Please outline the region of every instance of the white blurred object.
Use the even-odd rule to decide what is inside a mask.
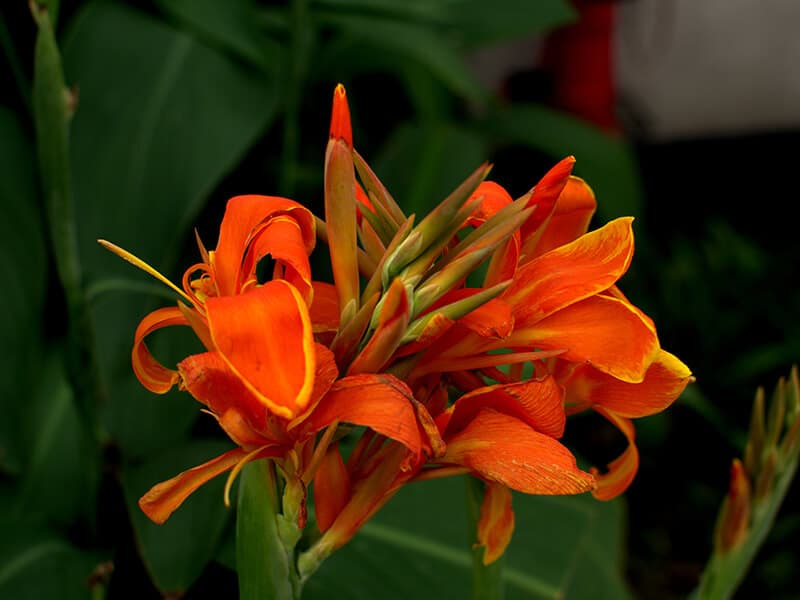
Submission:
[[[800,0],[632,0],[618,3],[615,37],[615,78],[624,122],[642,137],[654,141],[800,130]]]

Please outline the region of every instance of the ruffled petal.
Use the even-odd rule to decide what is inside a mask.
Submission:
[[[189,326],[189,322],[178,307],[165,307],[154,311],[145,316],[139,324],[135,333],[132,354],[132,364],[134,373],[145,388],[154,393],[163,394],[170,390],[174,384],[178,382],[179,376],[177,371],[166,368],[153,357],[144,341],[145,337],[154,331],[166,327],[176,325],[184,325]]]
[[[207,462],[183,472],[172,478],[156,485],[140,498],[139,505],[142,511],[153,521],[158,524],[163,524],[169,517],[185,500],[195,490],[218,475],[231,469],[249,455],[247,451],[237,448],[221,455]],[[272,449],[265,449],[263,454],[258,454],[256,458],[272,454]]]
[[[453,406],[453,412],[444,435],[446,439],[467,426],[482,409],[488,408],[520,420],[537,431],[553,438],[559,438],[563,435],[566,419],[563,405],[564,389],[551,377],[547,377],[541,381],[534,380],[511,384],[487,386],[465,394],[458,399]]]
[[[633,418],[648,416],[664,410],[678,398],[692,378],[690,369],[676,357],[661,349],[649,367],[641,383],[628,383],[601,372],[589,365],[579,365],[561,382],[567,390],[566,403],[579,406],[600,406],[622,417]]]
[[[328,393],[319,403],[303,423],[302,428],[306,434],[311,434],[324,428],[334,421],[370,427],[377,432],[406,446],[415,456],[419,456],[424,444],[420,431],[413,402],[413,394],[406,384],[395,377],[387,374],[363,374],[345,377],[335,382]]]
[[[596,369],[617,379],[631,383],[639,383],[643,381],[648,368],[657,357],[660,349],[658,338],[650,320],[642,318],[640,311],[628,303],[611,297],[597,295],[573,304],[530,326],[515,331],[507,341],[508,346],[566,350],[559,358],[569,361],[590,364]]]
[[[439,462],[446,464],[454,464],[466,466],[488,481],[500,483],[522,492],[531,494],[554,495],[578,494],[595,488],[595,477],[578,468],[574,457],[567,448],[551,437],[536,431],[518,419],[490,409],[482,409],[467,427],[453,436],[446,438],[447,451]]]
[[[491,482],[487,484],[477,525],[477,545],[485,548],[482,561],[484,565],[490,564],[502,556],[511,539],[515,522],[512,506],[512,494],[507,486]]]
[[[534,259],[520,267],[511,284],[501,297],[514,307],[514,315],[518,326],[524,326],[535,322],[567,306],[608,289],[625,273],[632,259],[634,247],[633,243],[632,218],[624,217],[612,221],[600,229],[587,234],[569,244],[561,246]]]
[[[628,441],[628,445],[625,451],[608,465],[606,473],[602,474],[595,468],[590,470],[597,480],[597,489],[592,493],[598,500],[611,500],[624,493],[634,479],[638,470],[639,462],[638,450],[634,442],[635,438],[635,430],[632,422],[600,407],[595,407],[596,411],[607,419],[623,433]]]
[[[299,224],[307,256],[313,250],[315,242],[315,224],[313,214],[305,207],[291,200],[280,197],[253,195],[244,195],[231,198],[227,204],[225,214],[220,226],[219,241],[216,250],[209,253],[219,296],[227,296],[237,293],[242,282],[241,273],[245,254],[254,231],[269,218],[281,215],[289,215]]]
[[[207,315],[212,339],[219,354],[231,370],[266,408],[284,418],[291,419],[303,410],[310,400],[314,382],[316,354],[310,320],[304,300],[292,285],[282,280],[274,280],[241,295],[208,299],[206,303]]]

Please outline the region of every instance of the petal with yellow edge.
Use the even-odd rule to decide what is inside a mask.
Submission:
[[[567,392],[566,400],[567,404],[600,406],[622,417],[635,418],[653,415],[665,409],[675,401],[692,380],[691,370],[675,356],[661,349],[656,358],[649,367],[642,383],[628,383],[603,373],[589,365],[578,365],[567,378],[561,381]]]
[[[420,454],[424,442],[419,429],[411,391],[407,385],[392,375],[384,374],[362,374],[345,377],[335,382],[330,390],[306,419],[301,428],[308,434],[321,430],[336,421],[369,427],[378,433],[402,443],[416,456]]]
[[[481,546],[485,548],[482,561],[484,565],[490,564],[502,556],[511,539],[515,523],[514,514],[512,508],[512,494],[508,487],[499,483],[489,482],[486,487],[480,510],[480,514],[477,526],[477,541],[476,546]]]
[[[160,394],[166,393],[180,379],[177,371],[166,368],[153,357],[144,341],[145,337],[156,330],[173,325],[184,325],[189,326],[189,322],[178,307],[165,307],[154,311],[145,316],[139,324],[135,333],[132,354],[132,364],[135,375],[146,389],[152,392]]]
[[[310,319],[304,300],[292,285],[282,280],[274,280],[244,294],[229,297],[209,298],[206,302],[207,317],[213,342],[220,356],[231,370],[265,407],[277,415],[290,419],[303,410],[310,400],[314,382],[316,356]]]
[[[299,223],[307,254],[311,253],[315,243],[315,227],[313,215],[307,208],[287,198],[256,195],[243,195],[231,198],[227,204],[225,214],[220,226],[219,242],[211,257],[217,291],[221,297],[238,293],[241,282],[242,262],[252,234],[257,227],[269,217],[288,213]]]
[[[248,451],[237,448],[221,455],[207,462],[183,472],[172,478],[156,485],[140,498],[139,505],[143,512],[153,521],[158,524],[163,524],[169,517],[186,499],[193,492],[198,488],[218,475],[232,469],[244,459],[248,457]],[[276,455],[277,449],[265,448],[263,452],[251,459],[259,458],[270,455]]]
[[[465,394],[458,399],[453,406],[453,414],[448,423],[445,438],[464,428],[483,408],[488,408],[520,420],[537,431],[553,438],[559,438],[563,435],[566,422],[566,416],[564,410],[564,388],[555,382],[552,377],[547,377],[540,381],[527,381],[510,384],[501,384],[484,387]]]
[[[524,264],[517,272],[511,284],[501,297],[514,307],[514,316],[518,323],[534,322],[578,301],[608,289],[627,271],[633,255],[634,243],[631,217],[623,217],[610,222],[603,227],[585,235],[570,243],[550,251]]]
[[[591,470],[597,481],[597,488],[593,493],[594,497],[600,500],[611,500],[625,492],[634,479],[638,470],[639,462],[638,450],[634,442],[635,438],[635,430],[632,422],[600,407],[595,407],[596,411],[607,419],[622,432],[628,441],[628,445],[624,452],[607,466],[607,471],[601,474],[596,468]]]
[[[591,364],[595,369],[628,383],[639,383],[643,381],[648,368],[658,356],[660,348],[658,338],[650,320],[642,318],[640,311],[626,302],[610,297],[598,295],[578,302],[559,311],[531,326],[517,330],[506,340],[507,345],[514,347],[533,347],[544,350],[553,349],[566,350],[559,358],[570,361]]]
[[[453,436],[446,438],[447,452],[438,462],[467,466],[487,481],[500,483],[524,493],[546,495],[562,495],[583,493],[595,489],[595,477],[578,468],[574,457],[567,448],[551,437],[536,431],[518,419],[490,409],[482,409],[468,426]]]

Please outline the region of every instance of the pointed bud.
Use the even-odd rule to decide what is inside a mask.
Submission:
[[[749,480],[742,464],[738,459],[734,459],[731,468],[730,482],[728,494],[723,504],[717,525],[715,539],[715,545],[716,551],[725,554],[738,546],[746,539],[750,526],[751,504],[751,489]]]

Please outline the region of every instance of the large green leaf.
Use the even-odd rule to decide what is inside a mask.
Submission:
[[[148,278],[95,244],[100,236],[127,248],[170,276],[187,232],[213,188],[234,168],[270,123],[276,112],[275,81],[200,43],[197,39],[125,6],[94,1],[78,12],[65,42],[65,67],[69,82],[80,88],[80,101],[72,127],[73,177],[81,259],[91,281],[119,278],[144,281]],[[108,423],[114,438],[129,452],[142,454],[166,445],[187,430],[196,411],[190,403],[174,403],[154,398],[130,380],[129,353],[137,321],[155,304],[150,297],[128,293],[103,296],[94,306],[99,352],[109,392]],[[141,408],[149,419],[129,418],[132,405]]]
[[[156,458],[142,465],[126,468],[123,472],[122,483],[137,541],[144,563],[157,587],[164,593],[180,593],[185,591],[199,576],[209,561],[216,555],[227,522],[233,512],[226,509],[223,503],[223,489],[225,478],[220,477],[204,485],[190,496],[179,509],[175,511],[165,524],[157,525],[150,521],[138,507],[138,499],[154,485],[213,458],[230,449],[230,444],[213,441],[198,441],[185,444],[163,453]]]
[[[466,530],[467,520],[464,499],[464,482],[460,477],[405,486],[348,545],[335,553],[309,581],[304,598],[311,600],[334,597],[349,600],[373,598],[402,599],[470,598],[471,539]],[[506,598],[513,599],[628,598],[629,594],[621,575],[622,510],[619,502],[601,503],[589,497],[545,497],[514,494],[515,535],[506,553],[503,574],[506,584]]]
[[[641,215],[642,191],[638,169],[632,149],[624,139],[611,136],[592,125],[561,112],[540,105],[528,104],[518,104],[513,106],[496,109],[488,115],[483,125],[487,135],[498,145],[524,145],[552,156],[556,160],[572,154],[578,159],[573,172],[585,179],[594,190],[598,201],[598,213],[604,221],[623,215]]]
[[[0,106],[0,203],[4,214],[0,222],[0,279],[4,283],[3,309],[0,313],[0,345],[8,350],[0,363],[0,445],[0,471],[13,472],[19,470],[26,452],[18,424],[25,414],[30,394],[30,385],[38,368],[41,352],[41,313],[43,307],[47,272],[46,253],[42,222],[37,196],[33,148],[18,115]]]
[[[433,208],[486,159],[487,149],[483,140],[468,129],[449,123],[439,123],[428,125],[406,123],[399,126],[385,144],[375,159],[367,158],[379,176],[406,214],[416,213],[419,219]]]
[[[456,0],[448,3],[451,26],[462,35],[465,43],[471,46],[477,46],[491,42],[539,34],[566,23],[575,17],[575,11],[569,3],[564,0],[538,0],[534,2],[527,0],[494,0],[490,5],[481,0]],[[531,56],[532,63],[535,58]]]

